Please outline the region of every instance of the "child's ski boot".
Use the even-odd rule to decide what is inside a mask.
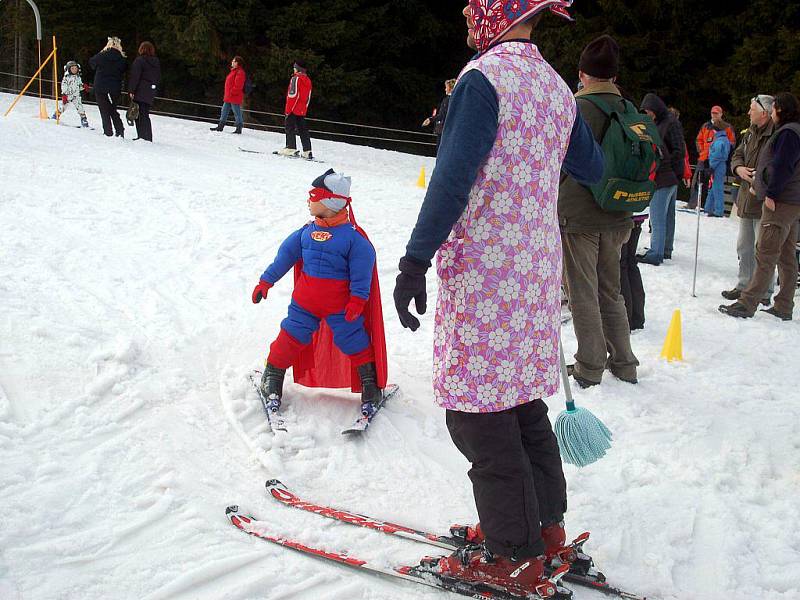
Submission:
[[[89,124],[86,115],[81,115],[81,127],[84,128],[89,128]]]
[[[382,392],[377,385],[377,377],[375,363],[371,362],[359,366],[357,369],[361,382],[362,389],[361,394],[361,399],[362,403],[361,408],[362,415],[366,417],[371,417],[378,409],[382,400]]]
[[[280,409],[283,390],[283,384],[286,370],[278,368],[267,362],[262,376],[261,383],[262,392],[268,403],[265,408],[270,412],[275,413]]]

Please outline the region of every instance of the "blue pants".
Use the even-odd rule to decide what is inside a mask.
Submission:
[[[724,216],[724,187],[726,167],[724,163],[713,171],[714,181],[707,198],[704,210],[711,215],[720,216]]]
[[[675,209],[677,193],[677,186],[656,189],[650,204],[650,217],[652,232],[651,231],[650,247],[645,256],[648,262],[659,264],[663,261],[665,254],[671,255],[673,250],[675,222]]]
[[[335,345],[346,355],[355,355],[367,349],[370,345],[370,339],[364,327],[364,317],[360,316],[352,322],[345,320],[344,311],[326,316],[325,321],[332,331]],[[292,300],[288,310],[288,314],[281,324],[281,328],[303,345],[310,343],[313,335],[319,327],[321,319],[312,314]]]
[[[219,122],[223,127],[226,123],[231,110],[233,110],[235,121],[237,127],[243,125],[243,119],[241,105],[225,102],[222,107]]]

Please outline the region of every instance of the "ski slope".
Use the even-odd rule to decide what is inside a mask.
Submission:
[[[357,573],[251,539],[229,525],[223,510],[231,503],[274,525],[274,531],[333,551],[347,549],[376,563],[414,562],[431,549],[283,507],[265,495],[264,480],[276,477],[308,499],[443,533],[451,523],[476,519],[466,463],[449,440],[442,411],[433,405],[431,389],[432,313],[415,334],[398,325],[391,298],[396,269],[425,193],[415,185],[421,166],[432,172],[433,159],[316,140],[313,151],[326,165],[238,151],[237,146],[268,152],[282,146],[282,135],[245,130],[244,136],[209,132],[207,124],[153,117],[155,145],[135,141],[103,138],[96,109],[88,107],[94,132],[37,120],[37,102],[25,99],[0,126],[0,597],[4,600],[250,599],[381,600],[453,598],[457,596]],[[702,219],[697,299],[691,297],[695,218],[679,211],[674,259],[659,267],[642,266],[648,296],[646,329],[633,335],[633,347],[641,363],[638,386],[626,385],[607,374],[601,387],[575,391],[577,403],[592,410],[615,433],[614,447],[604,459],[582,470],[566,466],[569,491],[568,533],[593,532],[587,549],[614,585],[662,600],[797,600],[800,596],[800,379],[797,366],[800,319],[786,324],[762,313],[745,322],[718,314],[719,292],[736,282],[735,220]],[[304,390],[288,383],[286,397],[288,433],[268,434],[247,374],[260,367],[289,302],[291,281],[281,281],[260,305],[251,304],[250,292],[286,235],[309,219],[305,202],[311,180],[330,166],[353,177],[354,212],[377,248],[392,380],[404,393],[381,412],[363,440],[346,439],[339,432],[357,416],[358,398],[344,391]],[[668,363],[658,358],[673,310],[682,310],[685,363]],[[576,350],[571,325],[564,326],[567,355]],[[548,399],[553,420],[564,405],[560,396]],[[600,597],[574,587],[576,600]],[[435,299],[436,281],[428,277],[428,296]],[[13,98],[0,94],[0,112]]]

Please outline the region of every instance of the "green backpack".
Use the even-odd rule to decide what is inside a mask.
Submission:
[[[662,157],[660,149],[662,142],[656,126],[652,119],[645,114],[640,113],[629,101],[624,100],[624,111],[612,109],[605,101],[594,95],[583,95],[582,98],[590,102],[609,118],[609,122],[601,142],[605,163],[603,178],[598,183],[589,187],[598,205],[605,211],[639,212],[647,208],[655,191],[655,174]]]

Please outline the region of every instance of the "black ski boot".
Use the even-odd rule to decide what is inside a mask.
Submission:
[[[382,391],[378,388],[377,383],[376,367],[374,362],[370,362],[362,365],[357,368],[362,387],[361,398],[362,403],[361,408],[362,415],[366,417],[371,417],[377,410],[382,400]]]
[[[265,408],[269,411],[273,413],[277,412],[280,408],[283,390],[283,383],[286,370],[278,368],[267,362],[261,380],[261,390],[268,404]]]
[[[236,134],[241,134],[242,132],[242,125],[237,125],[235,131],[231,133]]]
[[[219,124],[214,127],[212,127],[211,126],[210,131],[223,131],[224,127],[223,125]]]

